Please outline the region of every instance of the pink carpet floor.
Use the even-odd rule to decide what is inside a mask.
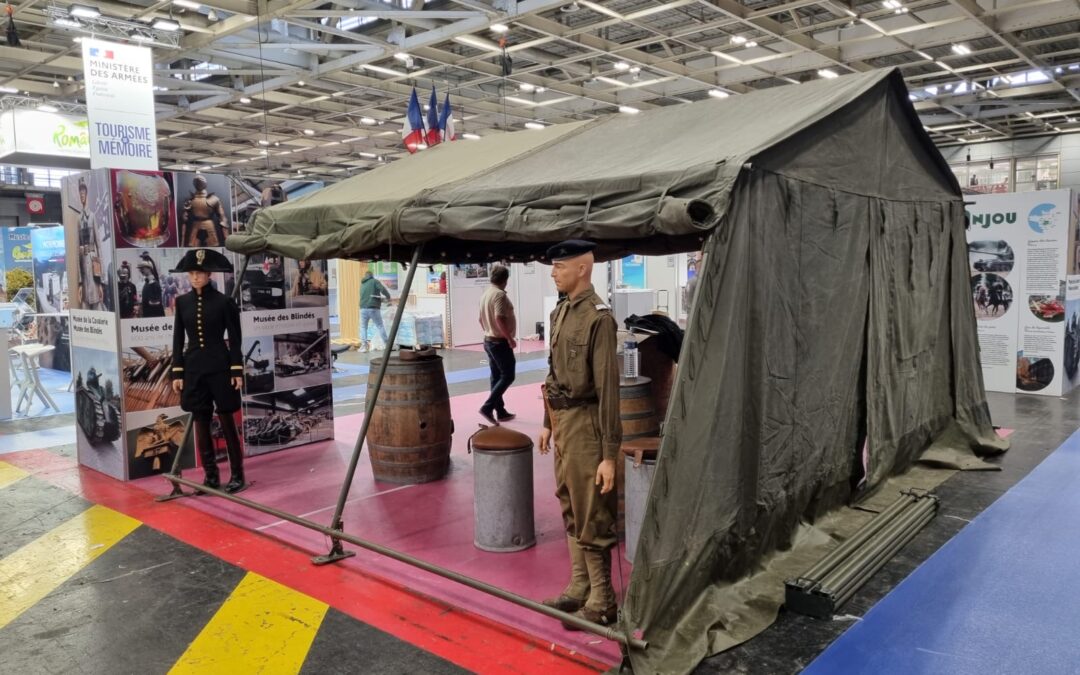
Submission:
[[[457,430],[453,440],[451,473],[444,480],[421,485],[403,486],[375,482],[366,452],[362,454],[343,517],[346,532],[536,600],[558,594],[568,579],[569,561],[558,503],[554,495],[552,455],[534,454],[534,500],[537,546],[516,553],[488,553],[473,546],[474,516],[473,456],[467,452],[467,440],[483,420],[477,412],[487,393],[476,393],[452,398],[452,412]],[[336,439],[248,459],[245,468],[251,486],[242,496],[329,525],[363,416],[359,414],[337,418],[335,425]],[[555,620],[377,554],[358,549],[356,556],[339,563],[379,576],[611,665],[619,662],[619,645],[591,634],[567,631]],[[329,539],[323,535],[221,499],[191,498],[182,502],[243,527],[256,530],[316,554],[326,553]],[[511,388],[506,397],[508,408],[518,414],[518,419],[506,425],[536,439],[543,420],[539,384]],[[620,599],[631,574],[621,545],[612,557],[619,562],[613,576]],[[166,480],[156,477],[136,481],[137,485],[156,494],[170,491]],[[199,478],[200,471],[188,472]]]

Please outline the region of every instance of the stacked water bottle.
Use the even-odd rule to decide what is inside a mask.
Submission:
[[[622,374],[625,379],[634,379],[638,377],[639,371],[639,354],[637,348],[637,343],[634,339],[625,340],[623,355],[623,372]]]

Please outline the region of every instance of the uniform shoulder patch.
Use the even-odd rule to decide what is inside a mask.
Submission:
[[[605,311],[610,311],[610,307],[608,305],[601,303],[599,303],[595,305],[596,310]]]

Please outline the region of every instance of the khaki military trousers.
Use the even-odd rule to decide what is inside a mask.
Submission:
[[[615,527],[617,506],[617,497],[615,489],[602,496],[600,486],[595,484],[597,469],[603,457],[598,428],[598,412],[596,404],[564,410],[551,410],[555,455],[556,495],[560,502],[566,532],[585,548],[608,549],[617,543]]]

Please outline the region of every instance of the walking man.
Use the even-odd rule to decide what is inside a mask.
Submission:
[[[622,441],[619,405],[619,377],[616,356],[616,323],[610,309],[595,292],[591,282],[594,243],[574,239],[550,248],[547,255],[552,264],[552,277],[559,292],[567,294],[549,318],[552,327],[548,375],[544,386],[545,418],[538,445],[540,454],[547,454],[554,440],[555,452],[556,495],[560,501],[571,560],[571,580],[559,596],[543,600],[544,604],[602,625],[612,625],[617,617],[616,599],[611,577],[611,549],[616,543],[615,461]]]
[[[360,288],[361,326],[361,333],[360,338],[361,344],[360,351],[365,352],[369,350],[370,344],[368,337],[369,324],[373,322],[378,329],[384,345],[388,340],[381,314],[381,307],[384,300],[389,301],[391,297],[389,292],[383,284],[368,270],[363,277]]]
[[[484,332],[484,347],[489,361],[491,394],[480,409],[481,416],[494,425],[514,419],[515,415],[507,411],[503,398],[504,394],[515,380],[516,361],[514,353],[517,343],[514,337],[516,333],[516,319],[513,306],[506,293],[509,269],[501,265],[494,265],[490,275],[490,284],[480,301],[480,324]]]

